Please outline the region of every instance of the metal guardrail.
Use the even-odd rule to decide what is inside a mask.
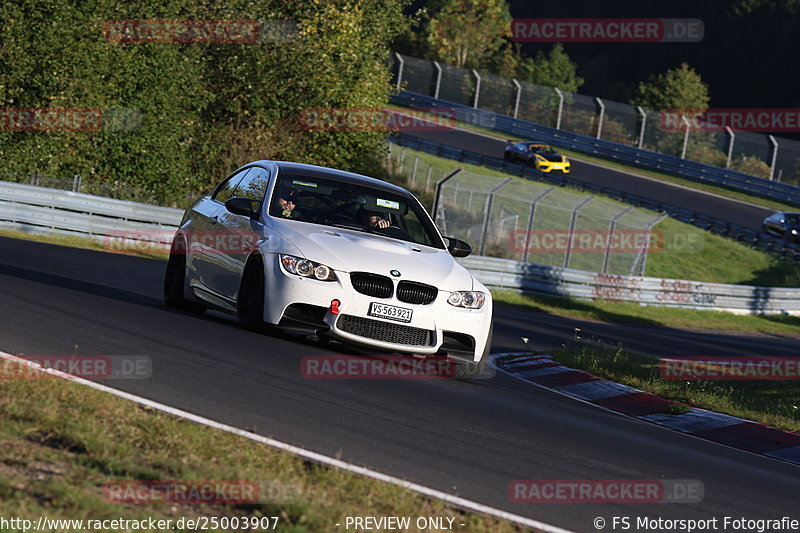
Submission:
[[[761,287],[700,282],[694,281],[604,274],[535,264],[506,259],[476,256],[459,259],[459,263],[466,267],[483,283],[492,288],[499,288],[557,297],[568,297],[577,299],[633,302],[646,305],[732,312],[740,314],[800,314],[800,289]]]
[[[558,146],[651,170],[664,172],[701,183],[718,186],[764,198],[800,206],[800,187],[756,177],[743,173],[641,149],[541,125],[492,112],[406,91],[402,91],[391,98],[393,104],[410,107],[433,108],[452,110],[457,121],[520,137],[539,140]]]
[[[101,238],[121,238],[169,244],[181,218],[183,210],[132,202],[50,188],[0,181],[0,227],[37,233],[62,234]]]
[[[800,289],[739,286],[688,281],[604,274],[489,257],[474,256],[458,260],[489,287],[504,288],[554,296],[615,301],[631,301],[651,305],[757,313],[787,313],[800,312]],[[112,199],[73,192],[5,182],[0,182],[0,226],[34,232],[66,234],[100,238],[108,237],[169,243],[182,215],[181,210]]]
[[[635,206],[667,214],[675,219],[732,239],[769,253],[775,254],[789,260],[800,261],[800,245],[789,242],[781,238],[670,204],[611,188],[581,181],[571,177],[541,172],[524,165],[439,143],[407,134],[402,133],[395,136],[390,140],[402,146],[422,151],[453,160],[475,164],[510,174],[553,185],[570,187],[596,194],[602,194]]]

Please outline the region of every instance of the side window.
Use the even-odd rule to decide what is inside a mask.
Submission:
[[[245,177],[239,183],[233,195],[232,196],[246,198],[260,202],[263,200],[269,181],[269,171],[265,168],[256,166],[251,168]]]
[[[233,175],[218,186],[212,197],[212,199],[223,203],[232,197],[234,191],[241,180],[250,169],[243,169],[243,170]]]

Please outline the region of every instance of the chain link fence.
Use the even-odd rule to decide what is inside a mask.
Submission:
[[[671,121],[658,112],[592,96],[565,92],[554,88],[398,54],[391,56],[396,87],[428,96],[501,114],[551,127],[703,163],[730,169],[791,184],[800,184],[800,141],[745,131],[695,131],[687,120],[680,120],[668,127],[664,124]]]
[[[601,198],[573,193],[545,185],[512,178],[497,178],[465,172],[461,172],[442,184],[435,221],[443,234],[464,240],[472,245],[476,255],[506,258],[546,265],[612,274],[644,275],[648,250],[658,245],[654,226],[667,216],[620,205]]]

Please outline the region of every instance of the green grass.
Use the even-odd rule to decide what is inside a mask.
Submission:
[[[676,401],[717,412],[724,413],[792,431],[800,432],[800,383],[796,381],[771,381],[765,380],[743,381],[721,380],[707,381],[668,380],[661,377],[657,357],[621,349],[607,349],[583,346],[578,348],[567,347],[553,354],[555,358],[566,366],[587,371],[604,378],[631,386]],[[687,410],[681,406],[675,406],[669,414],[679,414]]]
[[[725,197],[751,203],[780,211],[798,211],[797,205],[762,198],[745,193],[713,185],[705,184],[683,178],[662,172],[654,171],[632,165],[610,160],[557,146],[559,152],[571,158],[600,165],[605,167],[684,186],[698,190],[713,193]],[[458,128],[487,135],[503,141],[508,140],[522,141],[530,139],[508,134],[503,134],[470,124],[459,122]],[[396,106],[387,106],[388,108],[404,112],[407,108]]]
[[[40,515],[55,519],[170,519],[208,517],[278,517],[277,531],[299,533],[336,531],[347,516],[425,516],[455,517],[455,531],[504,532],[520,531],[514,524],[482,515],[467,513],[400,487],[312,463],[245,438],[195,424],[74,383],[56,379],[2,379],[0,389],[0,516],[36,520]],[[161,481],[244,481],[273,489],[257,503],[217,504],[121,504],[104,498],[103,486],[110,482]]]

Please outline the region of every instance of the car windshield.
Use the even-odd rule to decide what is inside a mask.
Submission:
[[[785,217],[785,221],[787,224],[796,225],[800,225],[800,214],[786,214]]]
[[[376,188],[324,178],[293,175],[282,175],[277,179],[268,215],[279,218],[285,218],[327,226],[377,234],[410,242],[442,249],[444,245],[429,217],[417,203],[404,196]]]
[[[538,153],[550,152],[554,152],[554,150],[551,146],[547,145],[530,145],[530,151]]]

